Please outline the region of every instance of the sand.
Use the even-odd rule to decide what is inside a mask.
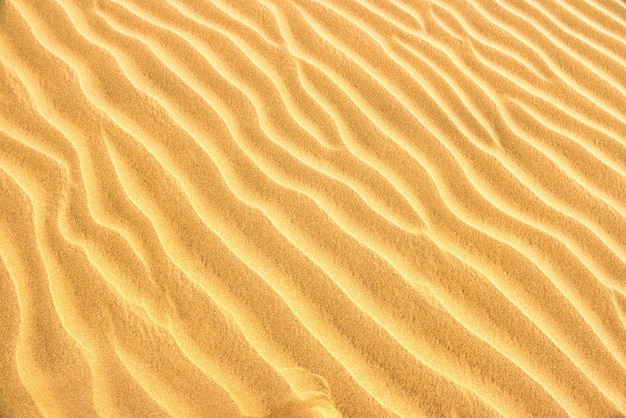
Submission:
[[[562,417],[626,417],[626,2],[613,0],[4,0],[0,2],[0,397],[0,417]]]

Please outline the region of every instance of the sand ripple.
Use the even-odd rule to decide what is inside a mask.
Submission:
[[[619,0],[357,0],[1,0],[0,17],[0,417],[237,417],[487,417],[617,417],[626,415],[626,4]]]

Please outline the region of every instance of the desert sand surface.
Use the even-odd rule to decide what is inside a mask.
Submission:
[[[615,0],[0,0],[0,417],[10,417],[566,417],[626,417],[626,2]]]

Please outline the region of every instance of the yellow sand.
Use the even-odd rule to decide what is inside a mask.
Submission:
[[[617,0],[0,0],[0,417],[488,417],[626,417],[626,2]]]

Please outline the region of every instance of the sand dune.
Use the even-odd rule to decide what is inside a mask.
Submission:
[[[619,0],[468,0],[382,0],[0,0],[0,319],[0,417],[159,417],[484,417],[626,417],[626,4]]]

